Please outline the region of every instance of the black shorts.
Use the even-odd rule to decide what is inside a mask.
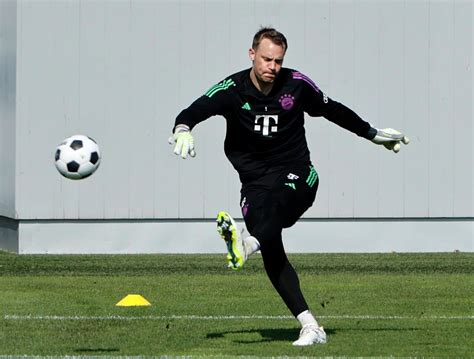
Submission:
[[[252,234],[252,230],[260,221],[273,220],[284,228],[291,227],[304,213],[307,209],[311,207],[315,199],[319,183],[319,177],[312,165],[295,165],[277,169],[264,176],[257,181],[243,185],[241,191],[241,208],[243,217],[247,228],[250,234]]]

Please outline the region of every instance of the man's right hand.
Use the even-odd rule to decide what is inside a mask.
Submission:
[[[188,126],[183,124],[175,126],[173,135],[167,140],[171,144],[175,143],[174,153],[181,156],[184,159],[186,159],[188,154],[192,157],[195,157],[196,154],[194,148],[194,139],[192,135]]]

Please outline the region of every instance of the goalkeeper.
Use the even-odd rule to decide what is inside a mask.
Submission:
[[[262,28],[255,35],[249,53],[252,67],[231,75],[211,88],[177,116],[170,141],[175,145],[173,152],[183,158],[196,156],[192,128],[213,115],[222,115],[226,120],[227,128],[224,146],[225,154],[238,173],[242,184],[241,193],[241,207],[244,220],[250,237],[242,238],[234,220],[228,212],[219,212],[217,219],[217,229],[227,246],[229,268],[241,269],[250,255],[260,250],[267,275],[286,305],[301,325],[300,336],[292,345],[301,346],[326,343],[326,334],[311,312],[301,290],[298,277],[285,252],[282,239],[282,229],[292,226],[314,202],[320,178],[311,162],[304,129],[304,113],[314,117],[321,116],[351,132],[395,152],[399,152],[401,143],[408,144],[408,138],[398,131],[391,129],[376,129],[343,104],[336,102],[323,93],[309,77],[296,70],[282,67],[288,44],[284,35],[272,28]]]

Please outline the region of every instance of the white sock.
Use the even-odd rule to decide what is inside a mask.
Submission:
[[[319,326],[316,320],[312,314],[309,310],[306,310],[298,315],[297,318],[297,319],[300,323],[302,327],[309,324],[313,324],[317,326]]]
[[[245,250],[247,258],[251,255],[256,252],[260,249],[260,244],[256,238],[252,236],[250,236],[243,239],[244,245]]]

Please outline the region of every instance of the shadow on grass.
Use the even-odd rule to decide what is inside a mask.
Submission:
[[[78,348],[74,350],[74,352],[81,353],[109,353],[121,351],[117,348]]]
[[[210,339],[214,339],[223,338],[227,336],[238,336],[235,338],[230,338],[233,342],[241,344],[252,344],[257,343],[279,341],[283,341],[287,342],[296,340],[299,335],[299,329],[294,329],[284,328],[278,329],[266,328],[261,329],[234,330],[219,332],[211,333],[207,334],[206,338]],[[241,335],[248,335],[257,334],[261,337],[258,339],[247,339],[237,338]],[[335,331],[331,329],[324,329],[329,336],[335,334]]]
[[[225,337],[235,343],[242,344],[250,344],[266,342],[281,341],[293,341],[297,339],[299,335],[299,329],[287,328],[274,329],[272,328],[263,328],[260,329],[232,330],[212,333],[208,333],[206,337],[208,339],[214,339],[225,338]],[[377,332],[402,331],[416,331],[421,329],[412,327],[408,328],[392,327],[376,328],[354,327],[346,327],[342,328],[325,328],[326,334],[330,337],[337,334],[338,332],[353,331]],[[253,338],[244,339],[245,336],[253,336]],[[260,337],[257,339],[255,338],[256,334]]]

